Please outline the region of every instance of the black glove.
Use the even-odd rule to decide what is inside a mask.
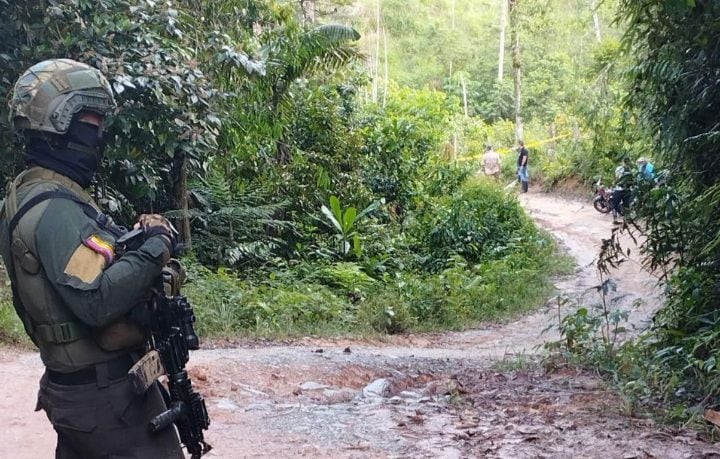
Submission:
[[[146,238],[160,236],[162,241],[165,243],[170,253],[171,257],[175,255],[177,247],[177,239],[174,233],[166,228],[162,226],[154,226],[145,230],[145,234]]]
[[[178,233],[169,221],[160,215],[154,214],[145,214],[140,216],[138,223],[144,231],[146,239],[153,237],[161,237],[161,238],[168,248],[171,257],[175,256],[179,251],[179,247],[177,239]]]

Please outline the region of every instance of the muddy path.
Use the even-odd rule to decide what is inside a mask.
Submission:
[[[206,457],[227,458],[252,457],[448,457],[531,458],[538,457],[669,458],[720,457],[720,449],[702,442],[692,431],[673,431],[654,425],[653,420],[631,417],[622,399],[593,376],[566,369],[545,371],[532,364],[543,342],[557,338],[554,333],[540,333],[557,318],[556,301],[535,313],[504,324],[496,324],[464,332],[393,337],[383,342],[305,339],[286,345],[248,344],[232,348],[204,349],[193,354],[190,369],[196,385],[207,397],[212,423],[207,439],[216,448]],[[558,294],[588,306],[600,300],[592,288],[599,283],[593,263],[601,238],[609,236],[612,218],[597,213],[588,202],[572,201],[532,192],[519,198],[537,223],[552,233],[577,261],[577,272],[557,281]],[[0,389],[0,415],[6,425],[0,438],[0,458],[52,458],[54,434],[43,413],[34,413],[35,393],[42,366],[35,353],[0,348],[0,370],[5,377]],[[632,308],[631,329],[639,330],[647,326],[654,310],[663,302],[653,276],[642,270],[637,260],[626,263],[612,277],[618,289],[611,293],[613,307]]]

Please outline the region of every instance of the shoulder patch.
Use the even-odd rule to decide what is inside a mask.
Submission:
[[[86,246],[98,254],[102,255],[108,265],[112,264],[114,260],[114,248],[112,243],[106,241],[97,235],[92,235],[84,241],[84,245]]]
[[[103,255],[82,244],[81,243],[73,253],[67,265],[64,270],[64,273],[70,276],[76,277],[86,284],[90,284],[98,278],[102,273],[106,265],[106,260]]]

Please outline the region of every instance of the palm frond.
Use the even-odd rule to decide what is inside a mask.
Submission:
[[[330,42],[336,43],[340,42],[355,41],[359,40],[361,37],[360,33],[358,32],[352,27],[340,24],[324,24],[308,31],[306,35],[319,35],[325,37]]]
[[[285,77],[286,81],[292,81],[300,77],[309,71],[316,71],[324,69],[333,71],[358,58],[360,54],[350,42],[360,39],[360,35],[353,27],[337,24],[327,24],[307,31],[301,38],[297,48],[294,52],[294,58],[286,67]]]

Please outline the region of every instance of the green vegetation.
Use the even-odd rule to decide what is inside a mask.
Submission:
[[[121,110],[108,121],[108,147],[104,167],[105,180],[96,186],[101,201],[118,222],[130,225],[139,212],[161,212],[174,219],[190,252],[187,261],[191,281],[186,291],[196,305],[201,333],[226,338],[242,334],[270,336],[316,333],[388,333],[439,328],[461,329],[485,320],[496,320],[535,307],[550,290],[549,278],[563,268],[548,237],[538,233],[513,196],[472,178],[476,168],[450,160],[471,154],[489,140],[509,147],[514,141],[514,127],[502,110],[493,111],[494,93],[478,93],[491,78],[485,61],[482,79],[470,79],[475,54],[464,52],[441,61],[441,67],[463,68],[474,91],[467,115],[457,87],[425,83],[447,73],[443,69],[407,68],[402,72],[417,72],[388,82],[382,101],[366,97],[377,79],[363,67],[366,27],[343,25],[342,14],[351,2],[332,2],[333,18],[316,5],[317,22],[299,2],[275,0],[223,0],[167,3],[138,0],[19,2],[0,1],[0,30],[6,38],[0,45],[0,93],[7,94],[20,72],[39,60],[61,55],[84,61],[107,71]],[[5,107],[0,107],[0,175],[6,180],[23,168],[20,146],[11,136]],[[388,2],[384,14],[394,22],[405,6],[400,2]],[[393,47],[393,63],[403,62]],[[488,14],[479,24],[489,24],[494,17]],[[452,43],[462,45],[459,29]],[[538,111],[536,127],[544,126]],[[2,317],[12,318],[6,306]]]
[[[559,321],[564,340],[556,347],[611,376],[633,402],[661,401],[680,419],[720,406],[720,262],[720,197],[718,52],[720,6],[711,0],[522,0],[509,2],[503,63],[499,63],[502,2],[486,0],[326,0],[227,0],[160,2],[145,0],[52,0],[32,2],[0,1],[0,94],[5,98],[21,71],[42,59],[66,55],[107,71],[121,109],[108,123],[109,146],[104,163],[105,180],[96,187],[101,201],[118,222],[131,225],[139,212],[161,212],[174,219],[190,249],[188,294],[197,307],[199,329],[205,336],[396,333],[432,329],[460,329],[520,313],[542,302],[550,290],[549,278],[568,264],[556,256],[551,240],[532,225],[514,197],[476,178],[478,157],[489,142],[501,152],[506,180],[515,174],[515,143],[522,136],[530,149],[531,180],[550,190],[569,178],[587,185],[601,176],[608,180],[617,164],[647,155],[664,174],[662,184],[639,184],[626,230],[641,235],[643,254],[666,288],[669,302],[655,317],[654,328],[635,342],[618,346],[615,339],[625,317],[606,308],[583,308]],[[22,153],[7,124],[7,107],[0,103],[0,177],[3,182],[22,169]],[[26,342],[4,286],[0,291],[0,341]],[[621,258],[615,231],[600,256],[609,264]],[[606,274],[598,290],[610,288]]]
[[[719,247],[720,167],[715,154],[719,147],[717,107],[720,97],[715,79],[719,54],[716,44],[720,34],[717,22],[710,19],[720,15],[720,5],[709,1],[672,1],[662,2],[622,0],[618,14],[628,29],[618,50],[622,54],[609,60],[608,66],[626,67],[625,79],[618,79],[613,85],[625,104],[612,106],[613,113],[605,127],[621,127],[620,119],[632,122],[630,126],[617,130],[614,141],[599,128],[596,142],[620,146],[648,138],[646,147],[636,143],[639,152],[651,150],[660,163],[667,165],[661,183],[638,183],[633,209],[627,217],[630,225],[622,230],[642,236],[641,250],[647,265],[654,269],[667,293],[667,303],[654,317],[653,328],[635,341],[616,346],[613,337],[615,327],[622,327],[623,314],[582,309],[561,321],[563,340],[556,345],[584,363],[599,369],[612,378],[624,392],[631,408],[649,404],[662,407],[670,419],[685,422],[694,417],[701,418],[705,409],[720,407],[720,370],[717,366],[720,331]],[[609,265],[621,261],[624,256],[618,237],[619,231],[614,231],[600,257]]]
[[[501,1],[481,0],[400,1],[184,0],[170,3],[142,0],[0,2],[0,92],[5,98],[21,71],[42,59],[66,55],[106,70],[121,108],[107,123],[109,145],[104,163],[104,180],[95,187],[102,203],[118,222],[131,225],[139,212],[161,212],[174,219],[190,249],[188,294],[196,305],[202,334],[222,337],[344,333],[398,333],[412,330],[459,329],[517,314],[541,302],[550,289],[549,278],[567,264],[555,256],[552,242],[533,227],[514,197],[476,178],[478,156],[489,142],[504,155],[503,172],[508,180],[516,172],[514,146],[521,136],[531,150],[531,180],[550,190],[570,177],[587,185],[599,177],[610,178],[615,165],[647,155],[666,176],[661,185],[640,184],[626,230],[642,233],[642,251],[667,288],[668,304],[655,318],[655,328],[637,342],[617,347],[613,337],[624,316],[586,308],[560,321],[564,348],[612,375],[633,399],[644,402],[660,395],[682,415],[720,404],[719,329],[720,183],[717,73],[720,5],[708,0],[525,0],[508,2],[507,28],[501,36]],[[4,181],[21,171],[23,155],[7,124],[7,108],[0,104],[0,178]],[[0,302],[0,340],[18,343],[23,335],[3,287]],[[603,256],[610,260],[622,255],[608,241]]]
[[[610,179],[618,161],[648,154],[648,144],[635,131],[633,113],[620,105],[625,89],[621,76],[631,62],[619,45],[623,29],[614,21],[617,1],[522,0],[515,3],[521,49],[523,138],[530,149],[532,180],[550,190],[569,177],[576,177],[588,185],[600,176]],[[370,76],[377,75],[377,85],[372,85],[363,93],[367,99],[380,103],[405,86],[434,88],[454,97],[458,116],[453,121],[452,154],[462,160],[479,157],[488,141],[505,155],[506,174],[514,174],[515,125],[511,31],[508,23],[502,79],[498,75],[501,13],[501,2],[494,0],[448,0],[407,2],[398,0],[381,0],[379,25],[376,0],[357,0],[351,7],[341,8],[334,16],[355,25],[362,34],[360,45],[368,57]]]
[[[416,330],[468,328],[482,321],[502,319],[536,307],[552,291],[551,276],[569,267],[569,263],[555,253],[555,247],[550,238],[539,233],[523,213],[516,200],[484,183],[469,183],[461,186],[449,197],[432,198],[427,207],[407,215],[401,231],[395,222],[382,223],[383,215],[365,217],[373,221],[356,234],[361,253],[343,238],[339,248],[335,237],[329,237],[305,259],[258,269],[251,274],[240,275],[223,268],[213,271],[197,263],[189,263],[190,280],[186,291],[196,305],[199,318],[198,327],[206,334],[220,336],[247,334],[266,336],[351,333],[395,333]],[[442,225],[435,220],[439,215],[445,220]]]

